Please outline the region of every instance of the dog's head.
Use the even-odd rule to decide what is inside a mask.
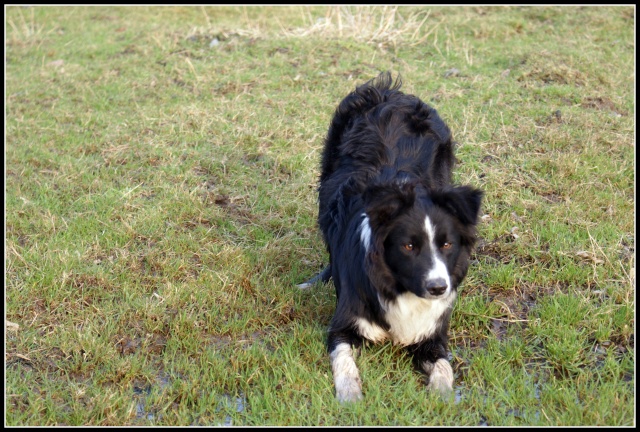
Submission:
[[[365,213],[361,228],[361,238],[367,251],[367,272],[372,283],[381,294],[390,300],[407,290],[422,298],[434,299],[446,296],[456,289],[466,274],[476,231],[475,227],[480,207],[482,192],[467,186],[452,187],[428,192],[417,180],[401,172],[392,181],[375,183],[364,193]]]

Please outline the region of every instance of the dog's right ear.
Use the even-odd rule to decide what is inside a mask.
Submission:
[[[414,204],[416,195],[415,190],[418,183],[418,179],[404,179],[385,184],[374,184],[367,188],[363,195],[365,210],[370,222],[371,228],[374,232],[385,226],[388,222],[396,217],[405,209],[410,207]]]
[[[415,199],[415,184],[402,184],[394,182],[387,184],[375,184],[367,188],[363,196],[367,218],[365,220],[368,225],[370,240],[366,249],[365,267],[368,278],[373,287],[386,298],[393,296],[395,284],[393,276],[385,260],[384,241],[390,228],[390,222],[407,206],[412,205]]]

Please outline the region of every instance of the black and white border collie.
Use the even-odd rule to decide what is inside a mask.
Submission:
[[[394,82],[388,72],[358,87],[341,102],[334,115],[326,139],[321,163],[318,222],[330,255],[329,267],[298,287],[305,288],[320,280],[324,282],[333,279],[337,295],[337,306],[328,331],[328,346],[337,399],[342,402],[362,399],[362,385],[352,352],[364,339],[374,342],[389,340],[406,347],[413,356],[415,366],[425,374],[428,387],[446,394],[453,389],[453,371],[447,359],[447,333],[458,286],[466,275],[476,234],[476,223],[483,192],[468,186],[451,186],[451,171],[454,164],[453,145],[450,131],[435,110],[416,97],[402,93],[400,77]]]

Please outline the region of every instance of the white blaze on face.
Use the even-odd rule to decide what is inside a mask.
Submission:
[[[451,289],[451,282],[449,273],[445,263],[440,257],[438,253],[438,248],[435,243],[435,227],[427,215],[425,218],[425,229],[430,245],[430,249],[432,252],[432,260],[433,266],[425,277],[428,280],[442,279],[446,281],[447,289],[444,295],[448,295]]]

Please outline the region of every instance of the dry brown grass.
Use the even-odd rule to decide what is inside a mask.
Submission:
[[[386,6],[382,7],[368,6],[338,6],[329,8],[328,7],[324,17],[314,19],[308,9],[303,10],[304,26],[290,30],[282,28],[283,34],[288,37],[305,37],[310,36],[326,38],[352,38],[360,42],[390,44],[394,45],[399,41],[415,45],[422,43],[436,27],[425,33],[424,25],[430,16],[430,11],[418,12],[404,14],[399,11],[399,6]]]

